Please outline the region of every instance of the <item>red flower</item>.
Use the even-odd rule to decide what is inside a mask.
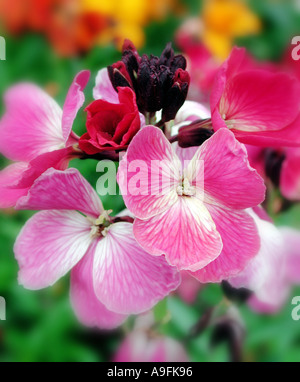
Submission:
[[[90,104],[86,109],[88,114],[87,119],[87,132],[80,138],[79,143],[81,150],[90,155],[96,154],[105,150],[115,150],[126,149],[132,139],[139,130],[141,125],[139,112],[136,103],[135,93],[129,87],[120,87],[118,90],[119,104],[112,103],[102,100],[97,100]]]

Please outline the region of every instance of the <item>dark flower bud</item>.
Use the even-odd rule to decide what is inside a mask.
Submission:
[[[175,118],[177,112],[184,102],[187,96],[190,80],[189,74],[185,71],[186,65],[186,59],[181,55],[175,55],[170,42],[165,48],[160,57],[143,55],[141,58],[131,40],[125,40],[123,47],[122,57],[122,61],[108,67],[109,75],[114,88],[117,90],[118,86],[123,87],[130,87],[135,91],[139,111],[144,114],[148,113],[153,114],[157,111],[162,110],[163,120],[160,122],[165,122]]]
[[[285,155],[281,150],[277,150],[267,149],[265,153],[265,169],[267,177],[271,180],[274,185],[278,187],[280,183],[280,178],[282,165],[284,160],[285,160]]]
[[[211,126],[211,119],[205,120],[197,120],[186,126],[180,127],[178,134],[178,143],[180,147],[184,148],[196,146],[200,146],[204,141],[208,139],[212,136],[214,132]]]
[[[185,57],[181,55],[175,55],[170,65],[170,68],[173,73],[175,73],[177,69],[180,69],[185,70],[187,65],[187,63]]]
[[[231,358],[231,361],[235,362],[242,361],[243,355],[243,345],[246,333],[245,326],[238,311],[232,305],[222,317],[216,318],[212,333],[211,341],[211,345],[214,346],[224,342],[228,345]]]
[[[174,78],[174,82],[171,88],[167,92],[165,100],[163,107],[162,116],[162,122],[166,122],[175,118],[177,112],[184,103],[187,96],[190,80],[189,73],[181,69],[177,69]]]
[[[221,286],[222,284],[222,289],[225,295],[229,300],[242,303],[247,301],[249,299],[253,292],[246,288],[234,288],[230,283],[226,281],[222,281]]]
[[[139,62],[141,58],[140,57],[137,51],[135,46],[131,40],[127,39],[125,39],[123,45],[122,50],[122,54],[125,55],[129,53],[130,51],[136,58],[137,62]]]
[[[172,59],[173,61],[174,56],[174,52],[172,48],[172,44],[170,43],[168,43],[163,51],[159,60],[159,65],[160,65],[170,66]]]
[[[118,87],[132,87],[131,79],[124,62],[120,61],[119,61],[108,67],[108,73],[112,84],[116,91]]]

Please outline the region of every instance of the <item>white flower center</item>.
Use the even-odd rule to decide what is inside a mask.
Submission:
[[[91,223],[92,224],[90,233],[92,237],[93,238],[103,236],[104,238],[107,234],[111,224],[111,220],[110,216],[109,216],[112,211],[113,210],[109,210],[107,211],[103,211],[101,215],[96,219],[90,218],[92,217],[87,217],[87,218]]]
[[[178,195],[183,196],[192,196],[196,194],[196,190],[195,186],[192,186],[187,178],[184,178],[181,184],[182,185],[178,185],[176,190]]]

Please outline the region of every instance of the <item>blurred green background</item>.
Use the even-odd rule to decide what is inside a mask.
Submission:
[[[0,211],[0,295],[7,299],[6,321],[0,321],[0,361],[109,361],[132,324],[130,320],[123,328],[110,332],[102,332],[98,330],[85,328],[78,323],[71,309],[69,299],[69,277],[65,277],[52,287],[39,292],[26,290],[17,284],[17,264],[14,258],[13,247],[15,239],[26,220],[31,216],[31,212],[16,212],[12,210]],[[0,95],[12,84],[21,81],[31,81],[47,89],[52,89],[58,102],[62,104],[69,86],[76,73],[82,69],[89,69],[92,73],[92,80],[85,92],[87,104],[92,100],[93,79],[99,69],[120,59],[120,52],[113,43],[109,43],[95,46],[84,54],[70,57],[62,57],[56,53],[44,35],[30,31],[17,35],[2,30],[1,34],[6,38],[6,61],[0,61]],[[300,321],[293,321],[291,317],[292,307],[288,298],[285,308],[275,316],[260,315],[253,312],[244,304],[239,306],[240,313],[245,325],[247,333],[243,347],[243,359],[247,361],[300,361]],[[279,61],[290,43],[291,36],[300,34],[300,16],[296,9],[297,1],[269,1],[255,0],[248,2],[262,24],[262,30],[254,36],[245,36],[234,40],[237,45],[245,46],[258,60]],[[172,296],[167,299],[166,306],[161,304],[156,308],[156,312],[168,310],[172,317],[167,323],[160,325],[159,331],[181,341],[185,340],[187,334],[208,308],[217,304],[224,298],[220,285],[208,285],[199,293],[195,304],[189,306],[176,296]],[[180,12],[170,12],[161,20],[152,21],[144,26],[145,44],[139,51],[151,54],[160,54],[167,42],[174,41],[175,32],[189,16],[199,17],[203,5],[201,1],[188,0],[180,2],[184,10]],[[185,342],[191,361],[227,361],[229,357],[228,349],[225,343],[212,348],[210,341],[212,328],[208,328],[200,335]],[[300,229],[300,205],[296,205],[275,218],[278,224],[292,226]],[[77,167],[94,187],[99,176],[96,172],[96,161],[77,161],[71,163],[71,167]],[[105,208],[113,208],[116,213],[124,207],[120,197],[103,199]],[[80,111],[74,129],[79,135],[84,129],[84,111]],[[290,296],[300,295],[300,289],[295,287]],[[0,158],[1,169],[8,163],[4,158]],[[3,111],[3,103],[1,98],[1,115]]]

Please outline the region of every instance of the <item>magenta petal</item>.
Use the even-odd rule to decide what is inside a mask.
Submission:
[[[86,70],[77,74],[70,87],[63,107],[62,123],[62,127],[63,135],[65,143],[68,141],[72,128],[73,123],[78,111],[82,106],[85,99],[83,91],[87,84],[89,80],[90,76],[90,72]]]
[[[204,160],[204,179],[205,201],[210,204],[220,203],[231,208],[238,209],[243,209],[255,206],[261,203],[265,197],[265,188],[264,181],[253,168],[249,165],[247,152],[245,146],[239,143],[228,129],[220,129],[209,139],[205,141],[196,154],[198,160]]]
[[[203,283],[212,282],[219,282],[241,271],[258,252],[260,247],[260,238],[258,234],[257,227],[252,217],[246,211],[237,211],[222,209],[220,207],[206,205],[216,225],[217,231],[221,234],[223,245],[223,249],[220,255],[213,261],[204,268],[192,274],[198,280]]]
[[[246,57],[245,55],[246,51],[245,48],[240,48],[234,47],[228,59],[223,63],[218,72],[215,78],[214,84],[212,90],[210,99],[211,113],[213,114],[217,107],[221,98],[225,88],[226,82],[234,73],[240,70],[244,65]],[[219,128],[218,124],[216,127]]]
[[[9,188],[10,185],[15,183],[21,178],[23,173],[27,170],[28,164],[22,162],[18,162],[10,165],[0,172],[0,208],[7,208],[15,206],[15,205],[19,198],[27,194],[29,188],[25,188],[15,189]]]
[[[5,99],[6,111],[0,123],[0,152],[11,160],[27,162],[39,155],[46,152],[55,150],[64,145],[61,124],[62,112],[59,106],[51,97],[38,87],[30,84],[20,84],[9,89],[5,95]]]
[[[40,289],[54,284],[57,280],[63,276],[83,257],[91,243],[91,238],[90,234],[91,226],[89,221],[76,211],[42,211],[33,216],[25,225],[21,231],[16,241],[14,248],[14,252],[20,268],[19,275],[19,282],[29,289]]]
[[[155,258],[143,250],[136,241],[133,235],[132,224],[123,222],[113,224],[109,228],[107,234],[98,244],[95,252],[94,265],[94,284],[95,292],[99,300],[110,310],[124,314],[137,314],[150,309],[159,301],[171,292],[177,288],[180,283],[180,276],[176,269],[168,265],[164,257]]]
[[[79,172],[77,169],[70,169],[63,171],[56,170],[52,168],[49,169],[39,177],[31,188],[27,196],[20,199],[16,207],[17,209],[48,210],[60,209],[69,210],[77,210],[86,214],[97,218],[103,210],[102,204],[97,194],[91,186]]]
[[[134,215],[141,219],[150,217],[160,213],[166,210],[177,201],[178,197],[176,188],[179,183],[181,170],[181,165],[179,159],[173,151],[171,145],[161,130],[153,126],[144,126],[136,135],[129,146],[126,154],[120,164],[118,172],[118,182],[126,205]]]
[[[93,285],[93,261],[96,243],[96,241],[90,248],[86,254],[71,271],[71,287],[70,292],[71,302],[76,315],[81,323],[87,326],[92,327],[96,326],[102,329],[112,329],[122,324],[126,320],[127,316],[109,311],[96,297]]]
[[[275,74],[271,72],[260,70],[253,70],[236,74],[227,84],[220,103],[219,108],[220,115],[224,118],[227,124],[233,129],[247,132],[258,131],[270,131],[279,130],[293,122],[299,113],[299,85],[295,79],[283,73]]]
[[[238,140],[243,143],[257,146],[266,147],[296,147],[300,145],[300,112],[295,120],[287,126],[279,130],[253,131],[249,132],[237,130],[232,130]]]
[[[168,211],[146,220],[136,219],[134,223],[134,235],[141,246],[148,252],[154,255],[158,255],[165,254],[167,260],[169,264],[175,266],[180,270],[184,269],[195,271],[205,266],[216,258],[220,253],[222,249],[222,243],[221,238],[208,211],[202,202],[196,198],[192,197],[180,197],[177,203],[170,207]]]

